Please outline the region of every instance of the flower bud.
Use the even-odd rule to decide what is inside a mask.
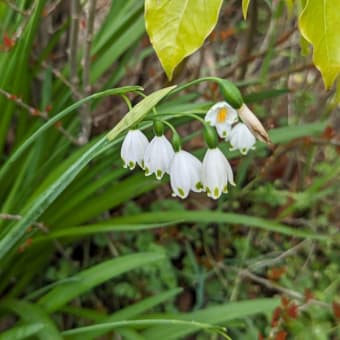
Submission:
[[[239,90],[233,83],[229,81],[224,79],[220,79],[218,82],[221,93],[226,101],[230,104],[233,108],[238,109],[244,104],[243,99],[241,94]]]
[[[238,113],[243,122],[244,122],[256,138],[265,143],[271,145],[272,143],[269,137],[267,132],[259,120],[255,115],[248,107],[245,103],[238,109]]]
[[[208,147],[212,149],[217,147],[218,141],[216,130],[212,127],[208,125],[205,125],[204,130],[204,137],[205,141],[208,146]]]

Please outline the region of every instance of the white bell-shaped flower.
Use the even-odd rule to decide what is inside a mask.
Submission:
[[[145,151],[144,158],[144,163],[145,175],[148,176],[154,173],[157,179],[161,179],[165,173],[169,173],[170,164],[174,156],[174,152],[173,148],[171,144],[164,135],[160,136],[155,136],[150,142]]]
[[[204,157],[202,164],[202,180],[203,186],[208,196],[214,199],[218,199],[222,193],[228,193],[228,183],[235,186],[232,169],[227,159],[222,152],[217,148],[213,149],[208,149]]]
[[[233,108],[226,102],[218,102],[209,109],[205,117],[205,121],[209,122],[213,126],[215,126],[219,136],[224,139],[228,139],[231,131],[231,125],[238,120],[238,116],[237,111]]]
[[[246,125],[242,123],[238,123],[238,124],[234,126],[231,132],[230,139],[230,143],[232,147],[231,151],[232,150],[238,149],[244,155],[248,153],[249,149],[255,149],[256,138],[255,137]]]
[[[149,143],[147,137],[139,130],[135,129],[128,132],[122,144],[121,151],[121,157],[124,163],[125,168],[129,167],[131,170],[135,168],[137,162],[140,167],[144,169],[143,159],[145,151]]]
[[[191,154],[183,150],[179,150],[181,151],[176,152],[171,163],[170,170],[170,181],[171,187],[173,191],[173,196],[177,196],[183,199],[187,197],[190,190],[195,192],[199,192],[203,190],[203,187],[201,181],[201,177],[202,165],[201,161]]]

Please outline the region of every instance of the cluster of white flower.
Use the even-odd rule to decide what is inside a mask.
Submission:
[[[155,173],[156,179],[161,179],[165,173],[169,174],[171,187],[173,191],[173,196],[177,196],[183,199],[187,197],[190,191],[199,192],[205,191],[209,197],[216,199],[220,197],[222,193],[228,192],[228,184],[235,186],[232,169],[226,157],[217,146],[208,148],[202,162],[197,158],[188,152],[180,149],[175,151],[172,145],[163,134],[157,135],[149,142],[146,136],[139,130],[135,129],[128,132],[123,142],[121,150],[121,156],[124,162],[124,167],[128,167],[132,170],[137,164],[145,171],[146,177]],[[239,149],[242,154],[246,154],[248,150],[254,148],[255,138],[246,125],[242,123],[237,123],[238,119],[237,111],[232,108],[227,102],[219,102],[212,107],[207,113],[204,120],[210,125],[215,127],[219,136],[224,139],[230,142],[232,149]]]
[[[256,141],[255,137],[244,123],[238,123],[238,115],[237,111],[233,108],[226,102],[219,102],[212,106],[205,116],[205,120],[215,127],[219,136],[227,141],[229,141],[232,147],[231,150],[237,149],[244,155],[248,153],[249,149],[253,149]]]

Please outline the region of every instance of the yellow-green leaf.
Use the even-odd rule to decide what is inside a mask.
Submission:
[[[145,0],[145,16],[146,28],[151,42],[155,50],[165,72],[170,81],[172,78],[173,72],[175,68],[184,58],[197,50],[203,43],[205,39],[213,29],[217,22],[219,13],[223,0]]]
[[[244,19],[248,18],[247,17],[247,14],[250,1],[251,0],[242,0],[242,11]]]
[[[331,87],[340,72],[340,36],[339,32],[340,24],[340,5],[339,0],[308,0],[299,18],[299,27],[302,34],[313,46],[313,61],[316,67],[318,68],[322,75],[326,89],[327,88]]]

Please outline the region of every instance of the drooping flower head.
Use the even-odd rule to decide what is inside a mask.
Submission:
[[[231,107],[228,103],[224,102],[218,102],[209,109],[205,117],[205,121],[209,122],[211,126],[215,126],[219,136],[222,138],[228,138],[231,130],[231,125],[237,121],[238,119],[237,111]]]
[[[202,167],[202,182],[208,196],[214,199],[218,199],[222,193],[228,192],[228,183],[235,186],[232,169],[227,159],[221,151],[217,148],[209,148],[206,153],[203,160]]]
[[[238,149],[244,155],[248,153],[249,149],[254,149],[255,147],[254,146],[256,142],[256,138],[255,137],[245,124],[241,123],[237,123],[232,129],[230,137],[230,143],[232,147],[232,150]]]
[[[182,150],[176,152],[173,158],[170,168],[170,181],[171,187],[173,191],[173,196],[177,196],[183,199],[188,196],[190,190],[197,192],[203,191],[203,186],[201,182],[201,178],[202,164],[197,158],[186,151]]]
[[[135,129],[133,130],[129,130],[123,141],[121,149],[121,157],[124,163],[125,168],[129,167],[131,170],[135,168],[137,162],[141,168],[144,168],[143,160],[145,151],[149,143],[147,137],[139,130]]]
[[[144,158],[144,163],[145,175],[148,176],[154,173],[157,179],[161,179],[165,173],[169,173],[170,164],[174,156],[174,152],[173,148],[171,144],[164,135],[159,136],[155,136],[148,145],[145,151]]]

